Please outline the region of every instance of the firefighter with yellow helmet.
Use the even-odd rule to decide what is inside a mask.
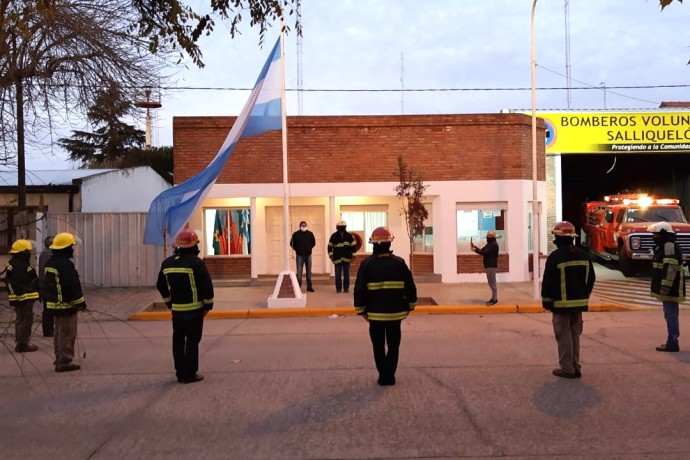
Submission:
[[[576,229],[571,222],[563,221],[555,224],[552,232],[555,237],[553,241],[557,248],[547,258],[543,276],[541,294],[543,307],[553,313],[552,320],[554,333],[558,346],[559,363],[560,367],[552,371],[553,375],[565,378],[581,378],[580,351],[580,338],[583,329],[582,312],[588,310],[588,303],[595,281],[594,267],[586,253],[575,246]]]
[[[52,253],[45,266],[45,288],[43,293],[46,303],[46,307],[52,311],[54,318],[54,337],[55,359],[54,363],[56,372],[68,372],[80,369],[80,365],[73,362],[75,356],[74,349],[77,335],[78,319],[77,311],[85,311],[86,305],[78,273],[72,260],[75,246],[78,242],[76,237],[72,233],[64,232],[56,234],[50,247]]]
[[[383,386],[396,385],[395,375],[397,368],[401,338],[401,323],[415,307],[417,300],[417,293],[412,274],[403,259],[392,254],[390,247],[394,237],[387,227],[378,227],[373,231],[369,241],[373,246],[373,254],[363,261],[359,268],[354,289],[354,305],[357,313],[369,322],[369,331],[376,367],[379,373],[378,384]]]
[[[10,251],[11,257],[6,267],[6,280],[8,288],[9,303],[14,309],[16,314],[15,327],[15,352],[21,353],[37,351],[38,347],[30,342],[33,320],[33,305],[39,297],[38,276],[30,261],[33,247],[31,241],[24,239],[19,239],[13,243]]]
[[[201,381],[204,377],[198,373],[198,347],[202,338],[204,317],[213,308],[214,294],[212,279],[202,259],[197,256],[200,252],[198,247],[199,239],[196,231],[184,229],[177,236],[174,243],[174,254],[166,259],[162,263],[157,282],[157,287],[166,305],[172,312],[172,347],[175,371],[179,383],[187,384]]]

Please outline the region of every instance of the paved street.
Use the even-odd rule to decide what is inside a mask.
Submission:
[[[83,370],[66,374],[53,373],[48,339],[35,339],[42,350],[19,358],[5,350],[0,353],[2,459],[137,459],[198,458],[202,459],[461,458],[689,458],[690,444],[690,349],[673,354],[656,353],[653,348],[664,340],[665,331],[661,311],[587,313],[582,346],[583,378],[565,381],[550,375],[557,361],[549,314],[459,315],[414,315],[405,321],[397,386],[378,387],[365,322],[356,316],[206,321],[200,372],[207,378],[198,384],[184,385],[175,382],[170,353],[170,323],[163,321],[132,322],[106,321],[80,323],[79,348]],[[681,311],[681,332],[690,328],[686,310]]]

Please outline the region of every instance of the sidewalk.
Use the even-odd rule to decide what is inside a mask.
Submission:
[[[303,308],[267,308],[267,300],[273,291],[273,285],[216,287],[214,308],[206,318],[213,319],[267,317],[351,316],[355,314],[352,293],[336,293],[334,286],[323,284],[314,284],[315,292],[307,294],[307,306]],[[479,314],[529,312],[543,312],[539,300],[533,299],[533,282],[499,283],[499,304],[489,307],[483,304],[490,295],[486,283],[421,283],[417,285],[419,298],[432,298],[436,305],[418,305],[414,314],[472,313]],[[155,288],[87,288],[83,292],[93,319],[167,320],[171,316],[162,306],[160,297]],[[625,308],[592,296],[590,304],[590,311],[619,311]]]

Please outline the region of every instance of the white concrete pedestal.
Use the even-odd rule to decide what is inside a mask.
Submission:
[[[306,295],[301,292],[295,273],[290,271],[282,271],[279,275],[272,295],[268,298],[267,303],[268,308],[305,308],[307,300]]]

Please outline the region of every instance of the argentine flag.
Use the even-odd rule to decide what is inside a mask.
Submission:
[[[240,139],[256,136],[272,130],[282,129],[281,99],[282,93],[281,50],[279,37],[256,82],[249,98],[217,154],[208,166],[197,175],[159,194],[153,201],[149,209],[144,236],[144,244],[164,246],[165,242],[165,230],[173,240],[182,229],[207,195]]]

